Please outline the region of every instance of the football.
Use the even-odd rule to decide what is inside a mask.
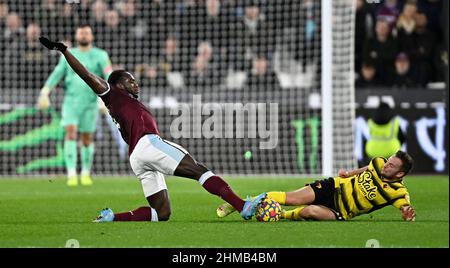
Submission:
[[[281,207],[279,203],[272,199],[267,197],[267,198],[263,199],[262,201],[256,208],[255,216],[258,221],[265,222],[275,222],[280,220],[281,216]]]

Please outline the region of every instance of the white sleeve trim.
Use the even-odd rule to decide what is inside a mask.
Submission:
[[[107,83],[108,87],[108,89],[104,92],[100,94],[96,94],[101,97],[102,96],[106,95],[110,90],[110,86],[109,83]]]
[[[202,175],[201,176],[198,181],[202,186],[210,177],[215,176],[215,175],[212,171],[208,171],[206,172]]]

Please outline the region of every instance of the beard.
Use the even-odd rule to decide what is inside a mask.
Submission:
[[[77,42],[79,46],[85,47],[90,45],[91,43],[87,41],[83,40],[81,40]]]
[[[384,178],[390,180],[394,177],[393,176],[389,176],[387,175],[383,172],[381,172],[380,175]]]

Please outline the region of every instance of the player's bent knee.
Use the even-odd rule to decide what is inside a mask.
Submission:
[[[170,218],[171,214],[171,210],[169,209],[166,209],[158,211],[158,220],[161,221],[168,221]]]
[[[301,216],[304,218],[311,219],[315,219],[319,217],[320,215],[320,208],[317,206],[312,205],[305,207],[301,212]]]

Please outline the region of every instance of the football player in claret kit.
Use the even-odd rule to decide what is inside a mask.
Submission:
[[[253,216],[256,207],[267,194],[263,193],[256,197],[245,201],[235,194],[226,182],[203,165],[199,163],[182,147],[174,143],[165,140],[160,137],[156,121],[151,113],[138,99],[139,87],[134,77],[129,72],[122,70],[113,71],[106,81],[90,72],[75,58],[63,43],[51,41],[45,37],[41,37],[40,42],[49,49],[60,51],[64,56],[71,67],[105,103],[112,117],[119,127],[122,136],[129,146],[129,157],[131,166],[136,176],[140,179],[145,196],[150,206],[146,206],[127,212],[114,214],[112,210],[108,208],[102,210],[99,216],[93,221],[98,222],[125,221],[167,221],[171,213],[170,202],[164,175],[173,175],[197,180],[209,193],[219,196],[232,206],[235,210],[239,211],[242,217],[247,220]]]
[[[354,217],[372,212],[386,206],[391,205],[399,209],[404,220],[414,222],[416,214],[411,204],[407,189],[403,183],[403,179],[412,168],[413,160],[410,155],[402,151],[398,151],[388,159],[381,157],[374,157],[367,166],[351,171],[340,170],[337,177],[316,181],[297,190],[289,192],[268,192],[267,196],[282,205],[299,206],[292,210],[281,212],[281,218],[291,220],[349,220]],[[216,209],[218,217],[224,217],[235,211],[231,204],[225,203]]]

